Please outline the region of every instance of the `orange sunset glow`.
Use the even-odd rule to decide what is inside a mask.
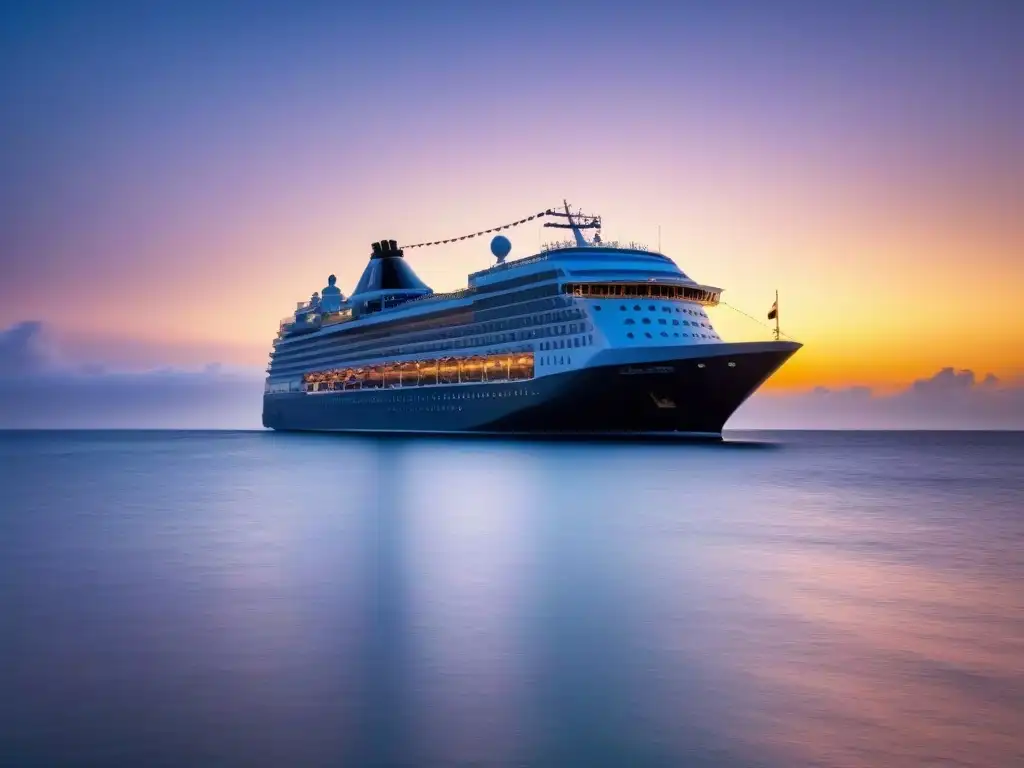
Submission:
[[[217,36],[225,19],[213,11],[142,34],[116,24],[90,37],[55,22],[8,53],[8,160],[2,250],[5,267],[0,327],[42,321],[64,357],[109,368],[198,367],[212,362],[263,370],[278,321],[335,273],[346,293],[355,285],[374,239],[396,238],[401,244],[459,236],[520,218],[567,200],[604,216],[606,237],[658,246],[696,280],[726,289],[711,318],[725,341],[768,339],[766,313],[779,290],[782,332],[806,346],[764,385],[768,393],[867,386],[878,392],[898,391],[947,367],[1016,386],[1024,375],[1024,184],[1019,48],[995,16],[936,10],[933,23],[869,13],[853,25],[823,10],[794,26],[767,8],[734,17],[707,11],[640,11],[628,18],[600,4],[574,27],[588,43],[567,59],[553,48],[556,32],[515,15],[481,9],[444,28],[414,13],[402,22],[365,10],[355,31],[309,12],[290,33],[277,33],[272,12],[230,37]],[[491,263],[483,238],[409,252],[409,262],[435,291],[464,287],[467,274]],[[549,232],[533,224],[509,231],[514,257],[534,254]],[[368,41],[387,33],[399,52],[381,61]],[[77,81],[45,57],[52,46],[65,49]],[[583,92],[567,98],[561,82],[579,82]]]

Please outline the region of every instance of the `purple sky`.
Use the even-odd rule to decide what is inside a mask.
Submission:
[[[335,273],[346,293],[364,267],[369,241],[390,236],[405,242],[453,236],[528,215],[564,198],[605,215],[608,236],[652,242],[660,225],[666,251],[697,279],[725,287],[727,300],[761,317],[777,287],[782,291],[787,329],[807,345],[770,383],[776,416],[750,406],[742,412],[752,422],[815,420],[868,407],[854,396],[791,406],[820,385],[835,393],[875,390],[878,421],[897,425],[904,405],[914,425],[928,420],[901,399],[878,404],[949,367],[999,379],[975,397],[999,390],[999,407],[1010,407],[1024,372],[1024,216],[1024,3],[984,1],[636,3],[178,3],[44,2],[5,3],[0,11],[0,319],[5,355],[15,355],[31,320],[61,367],[82,371],[205,370],[209,363],[260,375],[278,319]],[[448,251],[418,251],[415,270],[437,290],[455,289],[488,258],[472,240]],[[3,412],[29,418],[11,381],[41,374],[38,361],[19,368],[8,356]],[[750,339],[765,330],[721,307],[713,320],[726,340]],[[171,391],[138,407],[141,421],[166,421],[177,396]],[[538,230],[513,231],[514,256],[535,251]],[[990,406],[967,408],[963,424],[992,421]],[[947,423],[949,410],[937,410],[934,424]]]

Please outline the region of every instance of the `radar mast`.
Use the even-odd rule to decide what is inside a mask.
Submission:
[[[567,201],[563,200],[564,212],[549,211],[548,215],[567,219],[567,223],[547,222],[542,226],[546,227],[568,229],[572,230],[577,246],[582,247],[587,247],[601,243],[599,231],[601,227],[601,220],[599,216],[586,214],[579,212],[572,212]],[[588,242],[583,233],[584,229],[595,229],[594,242]]]

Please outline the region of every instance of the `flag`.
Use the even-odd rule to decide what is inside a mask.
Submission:
[[[767,316],[769,320],[775,319],[778,314],[778,305],[776,300],[773,305]]]

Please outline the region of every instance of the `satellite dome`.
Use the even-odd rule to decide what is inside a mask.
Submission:
[[[496,235],[491,242],[491,249],[492,253],[497,259],[499,263],[503,262],[510,252],[512,246],[510,240],[506,237],[502,235]]]

